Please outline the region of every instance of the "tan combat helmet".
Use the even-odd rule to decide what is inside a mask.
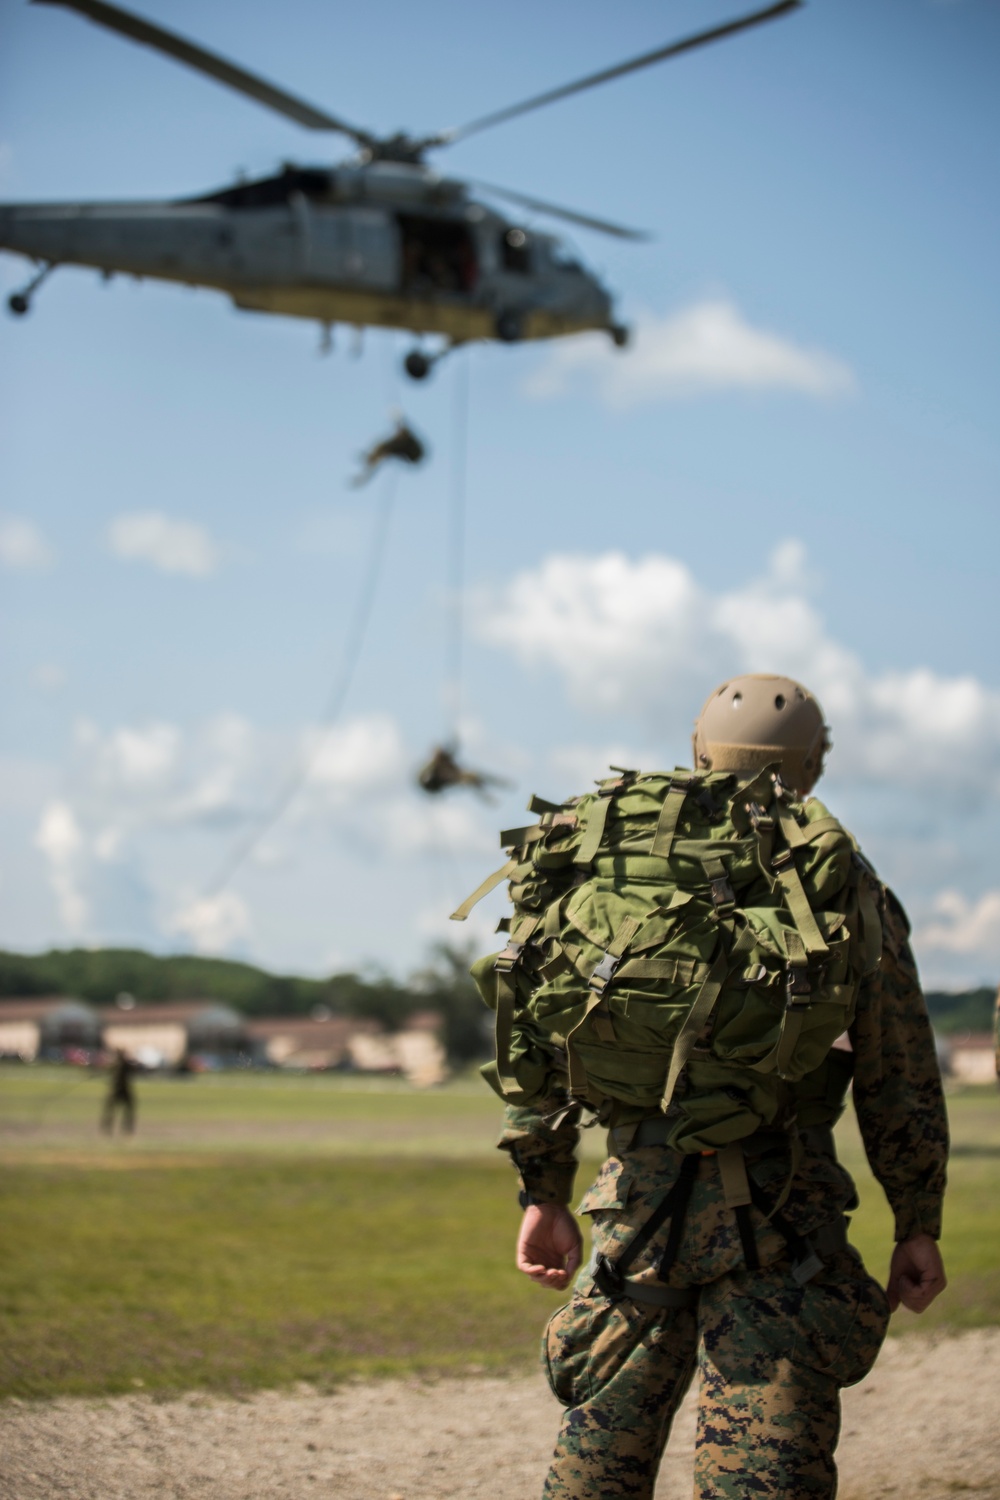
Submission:
[[[822,711],[815,697],[791,678],[767,674],[750,674],[730,679],[715,690],[705,704],[695,724],[692,743],[695,769],[755,773],[770,763],[779,762],[784,781],[801,794],[810,791],[822,773],[824,756],[831,744]]]

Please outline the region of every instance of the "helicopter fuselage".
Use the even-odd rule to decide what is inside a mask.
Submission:
[[[620,338],[610,295],[594,275],[565,253],[557,237],[525,231],[470,197],[459,181],[444,179],[421,165],[376,162],[325,169],[286,168],[276,177],[244,182],[200,198],[176,201],[0,205],[0,247],[52,265],[69,264],[219,290],[242,309],[310,319],[326,324],[374,325],[442,336],[448,341],[541,339],[598,328]]]

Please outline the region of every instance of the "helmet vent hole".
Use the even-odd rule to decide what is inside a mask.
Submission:
[[[733,696],[732,701],[732,706],[734,710],[741,708],[743,699],[743,696],[741,692],[737,691]]]
[[[774,701],[776,709],[781,710],[785,707],[786,700],[783,694],[777,694]]]

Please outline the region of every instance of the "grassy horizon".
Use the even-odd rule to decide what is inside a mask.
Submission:
[[[541,1327],[561,1298],[531,1286],[512,1269],[517,1217],[513,1176],[494,1144],[501,1110],[483,1085],[468,1077],[419,1096],[394,1080],[215,1077],[141,1083],[139,1135],[135,1141],[106,1140],[95,1129],[101,1089],[38,1069],[0,1071],[0,1201],[5,1247],[0,1266],[0,1394],[34,1398],[65,1394],[107,1395],[140,1389],[163,1394],[193,1389],[231,1392],[307,1381],[323,1388],[352,1377],[530,1369]],[[948,1098],[955,1144],[943,1246],[952,1284],[925,1317],[896,1316],[893,1333],[945,1331],[1000,1323],[1000,1098],[993,1089],[968,1089]],[[850,1233],[875,1275],[884,1276],[891,1245],[890,1215],[866,1165],[850,1112],[838,1132],[843,1158],[858,1180],[862,1201]],[[580,1194],[603,1145],[597,1131],[589,1131],[578,1184]]]

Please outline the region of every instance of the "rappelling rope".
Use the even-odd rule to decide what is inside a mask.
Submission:
[[[446,711],[451,728],[450,742],[457,750],[461,720],[464,643],[464,577],[465,573],[469,403],[469,356],[467,352],[456,360],[453,394],[453,434],[447,558],[448,616],[445,655],[445,689]]]
[[[386,553],[399,469],[389,465],[386,469],[380,497],[377,505],[367,566],[345,639],[340,666],[320,718],[320,734],[311,752],[306,754],[258,820],[234,846],[215,878],[205,889],[202,899],[214,898],[226,887],[266,835],[282,817],[311,776],[343,711],[364,646]]]

